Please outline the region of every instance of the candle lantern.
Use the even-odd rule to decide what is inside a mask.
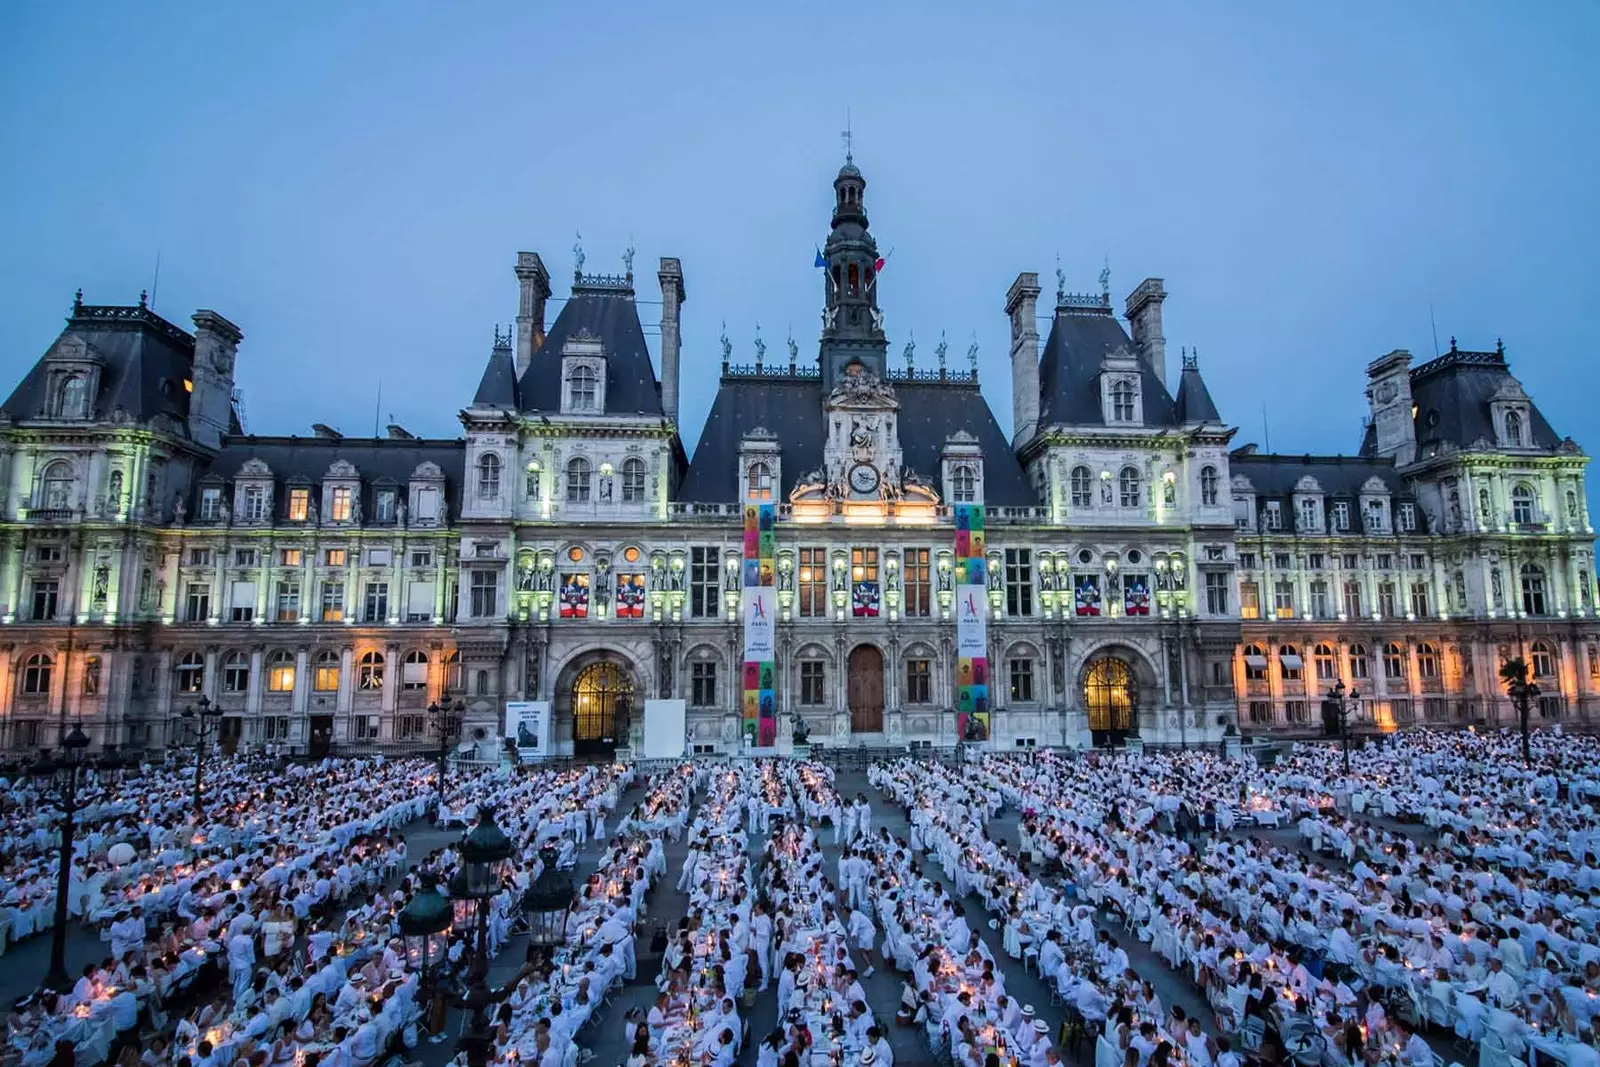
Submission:
[[[409,962],[426,980],[432,977],[435,969],[444,958],[447,950],[447,940],[453,917],[450,903],[438,890],[436,877],[431,872],[422,874],[422,887],[408,902],[397,918]]]
[[[558,868],[556,850],[548,846],[540,850],[541,873],[524,893],[522,899],[523,916],[528,925],[530,944],[541,948],[547,952],[564,943],[567,935],[567,924],[575,894],[571,873]]]

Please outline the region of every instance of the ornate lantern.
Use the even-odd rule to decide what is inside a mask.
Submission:
[[[556,849],[547,846],[539,851],[543,871],[523,895],[522,904],[524,918],[528,925],[530,944],[549,950],[565,942],[567,921],[575,894],[572,877],[569,872],[558,869]]]
[[[445,958],[452,921],[451,904],[438,889],[436,877],[430,873],[423,873],[421,889],[413,895],[398,917],[398,924],[403,938],[407,958],[411,966],[426,978],[431,977],[435,969]]]

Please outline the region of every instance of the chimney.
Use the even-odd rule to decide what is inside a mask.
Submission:
[[[1161,306],[1166,296],[1162,279],[1148,278],[1139,284],[1126,300],[1125,308],[1137,354],[1147,359],[1164,388],[1167,383],[1167,369],[1165,363],[1165,340],[1163,332]]]
[[[1038,428],[1040,398],[1039,353],[1036,306],[1040,290],[1037,273],[1025,272],[1019,274],[1007,292],[1005,310],[1010,320],[1013,403],[1013,446],[1019,449],[1035,436]]]
[[[342,434],[333,428],[325,424],[315,422],[312,426],[312,430],[315,437],[320,439],[335,440],[342,440]]]
[[[191,437],[208,448],[217,448],[232,426],[232,408],[237,350],[242,334],[238,327],[214,311],[201,309],[192,316],[195,329],[195,347],[189,398],[188,421]]]
[[[386,426],[386,431],[389,439],[396,440],[412,440],[416,439],[415,435],[410,432],[400,425],[395,423],[391,423]]]
[[[1414,407],[1410,383],[1410,368],[1411,354],[1405,350],[1395,350],[1369,364],[1367,372],[1369,382],[1366,392],[1369,403],[1375,453],[1381,457],[1393,457],[1398,467],[1408,465],[1416,458],[1416,443]]]
[[[675,425],[678,421],[678,407],[680,348],[679,308],[687,298],[680,261],[674,257],[661,257],[658,276],[662,294],[662,307],[660,325],[661,347],[661,402],[664,415]]]
[[[517,319],[515,370],[519,380],[528,368],[533,354],[543,342],[545,331],[545,304],[551,293],[548,273],[537,253],[519,251],[515,271],[519,284],[519,307]]]

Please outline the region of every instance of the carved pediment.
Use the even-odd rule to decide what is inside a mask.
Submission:
[[[1389,493],[1389,489],[1382,479],[1374,475],[1366,480],[1363,484],[1361,490],[1362,494],[1367,495],[1385,495]]]
[[[50,360],[54,362],[91,362],[98,363],[102,361],[84,338],[74,333],[67,333],[59,338],[50,354]]]
[[[827,401],[828,407],[843,407],[897,409],[899,405],[892,387],[879,379],[868,370],[862,369],[857,373],[845,375],[830,393]]]
[[[413,471],[411,477],[413,481],[432,480],[443,480],[442,470],[434,462],[428,461],[417,466]]]
[[[1319,493],[1323,492],[1322,488],[1316,478],[1310,475],[1305,475],[1298,480],[1296,484],[1295,491],[1299,493]]]
[[[241,465],[236,477],[243,478],[270,478],[272,474],[270,467],[263,461],[258,458],[252,458]]]
[[[359,473],[356,467],[347,460],[340,459],[331,464],[324,477],[331,480],[351,480],[359,478]]]

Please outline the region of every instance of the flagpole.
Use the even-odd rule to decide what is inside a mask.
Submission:
[[[872,291],[881,275],[881,267],[874,271],[873,278],[866,288],[864,292],[869,293]],[[885,266],[894,253],[896,247],[891,247],[890,251],[883,257],[883,266]]]

